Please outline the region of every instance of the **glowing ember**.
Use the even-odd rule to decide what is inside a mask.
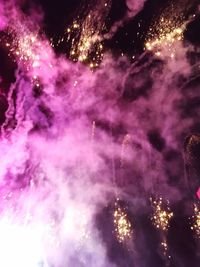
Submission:
[[[192,224],[191,228],[196,234],[197,238],[200,238],[200,210],[198,206],[197,205],[196,203],[194,206],[194,215],[192,216],[193,226]]]
[[[162,248],[163,250],[163,254],[166,256],[168,256],[168,244],[166,240],[164,239],[161,243]]]
[[[129,222],[128,216],[124,208],[123,210],[116,202],[115,206],[116,206],[114,213],[114,220],[115,230],[117,237],[117,238],[120,243],[126,241],[126,240],[131,238],[132,232],[132,226],[130,220]]]
[[[173,212],[171,212],[167,202],[166,208],[162,198],[157,199],[159,200],[152,200],[151,198],[151,202],[154,209],[154,213],[151,219],[153,223],[156,227],[156,228],[160,229],[164,231],[167,231],[169,227],[169,223],[171,219],[173,216]]]
[[[184,19],[180,14],[176,16],[172,17],[172,15],[170,11],[166,11],[150,28],[148,35],[148,37],[145,44],[145,49],[149,51],[152,51],[156,56],[161,57],[166,56],[171,58],[172,59],[176,56],[177,50],[177,44],[183,40],[183,34],[185,27],[185,23],[183,23]]]
[[[103,44],[101,33],[105,26],[105,19],[110,9],[111,1],[106,0],[104,1],[98,1],[94,9],[92,9],[83,21],[79,18],[72,23],[71,27],[67,27],[66,33],[68,37],[68,42],[70,42],[72,47],[71,46],[70,56],[73,61],[78,61],[87,63],[91,67],[89,68],[94,68],[98,67],[103,58],[104,53],[103,52],[104,49]]]

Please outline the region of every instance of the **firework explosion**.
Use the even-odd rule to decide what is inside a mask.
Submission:
[[[154,24],[151,26],[147,35],[148,37],[145,43],[145,49],[154,53],[158,57],[163,58],[163,57],[167,58],[174,59],[179,55],[178,51],[181,44],[183,40],[184,34],[185,29],[188,22],[184,16],[184,11],[183,13],[184,5],[183,7],[177,5],[175,13],[174,11],[174,6],[173,3],[171,8],[167,8],[162,12],[162,16],[155,20]],[[195,18],[195,14],[193,14],[192,17]],[[172,16],[170,13],[174,13]]]
[[[200,211],[196,203],[194,206],[194,214],[191,219],[192,219],[193,222],[193,226],[192,224],[191,228],[195,233],[198,239],[200,238]]]
[[[151,28],[150,30],[150,36],[145,45],[146,50],[154,52],[156,56],[157,56],[161,57],[166,55],[170,57],[172,60],[176,55],[176,48],[175,44],[177,44],[177,42],[181,42],[183,39],[184,26],[177,26],[174,22],[170,20],[166,20],[165,18],[161,18],[159,23],[158,24],[158,32],[157,34],[152,32],[151,31],[155,31],[155,28]]]
[[[67,40],[71,45],[70,56],[73,61],[78,61],[87,63],[91,68],[97,68],[102,60],[103,60],[104,50],[103,44],[102,31],[106,29],[105,26],[105,20],[110,10],[111,4],[110,0],[101,1],[97,0],[96,3],[92,4],[92,8],[87,14],[85,19],[79,18],[74,21],[71,26],[66,29]],[[64,39],[60,40],[64,42]]]
[[[107,38],[112,35],[106,27],[106,20],[113,7],[113,1],[96,1],[88,5],[83,15],[79,14],[67,28],[59,42],[66,42],[70,48],[69,59],[64,52],[59,54],[44,30],[45,15],[33,5],[30,9],[24,6],[24,1],[9,0],[0,2],[1,50],[7,61],[2,63],[0,79],[1,90],[0,99],[5,107],[1,122],[0,155],[1,166],[0,171],[0,247],[1,251],[0,266],[7,267],[55,267],[78,266],[101,267],[130,266],[159,266],[153,260],[160,261],[160,256],[155,253],[157,247],[150,258],[151,244],[147,242],[153,227],[163,236],[161,244],[167,255],[168,249],[166,233],[171,231],[169,220],[177,218],[163,199],[168,199],[174,203],[184,201],[188,191],[187,184],[184,180],[182,149],[183,139],[193,130],[198,130],[199,118],[198,102],[192,102],[199,97],[199,92],[192,82],[199,74],[196,61],[192,64],[185,55],[192,50],[182,45],[186,24],[174,22],[174,18],[167,18],[161,13],[161,26],[158,35],[147,37],[146,50],[163,53],[165,45],[171,60],[179,42],[179,54],[175,65],[161,57],[159,62],[149,53],[138,54],[133,65],[128,58],[114,55],[106,50],[105,33]],[[118,25],[123,26],[124,18],[129,19],[143,9],[144,1],[127,1],[126,13]],[[104,215],[104,209],[117,198],[131,205],[129,210],[116,201],[110,217]],[[154,210],[151,222],[149,218],[151,208],[147,204],[150,195],[163,195],[160,199],[150,200]],[[187,256],[182,254],[177,250],[174,257],[177,267],[183,266],[181,259]],[[194,223],[193,228],[196,232],[199,225],[199,210],[195,208]],[[147,224],[146,228],[138,231],[141,217]],[[148,31],[153,33],[158,32],[157,26]],[[134,214],[134,222],[130,220],[130,214]],[[137,244],[131,242],[133,237],[137,239]],[[103,223],[98,226],[102,213]],[[8,64],[15,64],[11,71]],[[196,250],[192,255],[196,262]]]
[[[173,212],[170,211],[169,202],[166,203],[168,204],[164,204],[164,202],[162,198],[157,199],[153,200],[152,197],[150,200],[154,209],[154,213],[151,219],[153,223],[157,229],[161,230],[162,236],[161,246],[163,251],[163,253],[166,257],[171,258],[170,254],[169,256],[168,253],[168,249],[169,251],[168,244],[166,238],[166,233],[169,229],[169,223],[173,216]]]
[[[153,223],[156,227],[157,228],[162,230],[163,231],[167,231],[169,227],[169,223],[171,218],[173,217],[173,213],[170,210],[169,205],[169,203],[165,209],[164,208],[163,199],[161,198],[158,199],[160,200],[153,200],[151,199],[152,204],[155,209],[155,212],[152,218]]]
[[[128,216],[125,210],[120,207],[117,202],[115,204],[114,219],[115,230],[117,238],[120,243],[124,242],[129,239],[131,238],[132,234],[132,226],[128,218]]]

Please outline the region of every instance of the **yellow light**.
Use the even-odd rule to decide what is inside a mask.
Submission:
[[[192,216],[193,226],[192,224],[191,228],[195,233],[197,238],[200,239],[200,210],[198,206],[197,205],[196,203],[194,206],[194,215]]]
[[[157,199],[159,200],[154,200],[153,202],[151,198],[152,205],[154,209],[154,213],[151,219],[154,225],[159,229],[164,230],[162,231],[167,231],[169,227],[169,223],[171,219],[173,216],[173,212],[171,212],[169,206],[167,205],[165,209],[164,205],[163,200],[162,198]]]
[[[117,238],[120,243],[125,241],[126,240],[131,238],[132,232],[132,227],[131,223],[128,218],[126,211],[123,209],[116,203],[115,205],[116,207],[114,213],[114,221],[115,231]]]

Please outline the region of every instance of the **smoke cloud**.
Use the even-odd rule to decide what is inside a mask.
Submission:
[[[141,11],[143,7],[145,2],[147,1],[145,0],[139,1],[131,0],[127,0],[126,3],[129,10],[129,14],[127,14],[131,17],[135,16],[137,13]]]

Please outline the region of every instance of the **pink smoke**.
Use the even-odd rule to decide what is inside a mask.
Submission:
[[[143,7],[145,2],[147,1],[145,0],[126,0],[126,3],[129,10],[128,12],[128,16],[131,17],[135,16],[137,13],[141,11]]]

